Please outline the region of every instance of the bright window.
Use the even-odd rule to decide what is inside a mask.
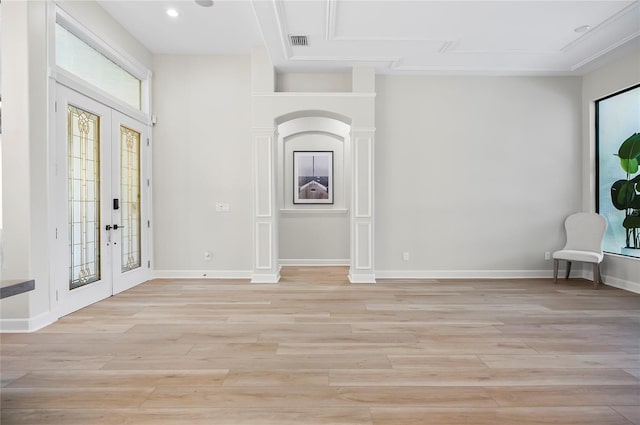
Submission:
[[[596,199],[597,211],[607,219],[608,225],[603,246],[605,252],[630,256],[640,258],[640,92],[640,85],[631,88],[596,101],[596,128],[597,194]]]
[[[96,50],[58,23],[56,23],[55,48],[57,65],[104,91],[141,111],[141,80],[137,78]]]

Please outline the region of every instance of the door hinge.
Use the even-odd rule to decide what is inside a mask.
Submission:
[[[58,290],[56,290],[56,301],[60,300],[59,299]]]
[[[58,239],[58,230],[56,227],[55,232],[55,239]]]
[[[54,111],[57,112],[57,101],[55,101],[54,104]]]
[[[150,140],[151,139],[147,138],[147,146],[150,146]]]
[[[148,228],[150,228],[150,220],[148,220]]]
[[[148,268],[150,268],[150,260],[148,260]]]
[[[147,179],[147,187],[150,187],[150,179]]]

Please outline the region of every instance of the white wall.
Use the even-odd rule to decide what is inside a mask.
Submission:
[[[564,242],[562,223],[566,216],[582,208],[582,153],[580,117],[581,78],[420,77],[378,76],[377,80],[376,117],[376,276],[512,276],[547,275],[552,263],[544,260],[544,252],[561,248]],[[409,252],[409,261],[403,261],[403,252]]]
[[[158,121],[154,128],[153,165],[154,257],[153,266],[158,276],[200,276],[206,272],[208,276],[222,275],[227,276],[234,272],[245,277],[252,266],[252,171],[251,148],[251,58],[247,56],[181,56],[159,55],[154,58],[154,108]],[[216,212],[216,203],[229,203],[229,212]],[[206,261],[203,254],[208,249],[213,255],[212,260]]]
[[[341,264],[345,265],[349,264],[349,220],[346,212],[342,214],[312,213],[281,213],[279,223],[279,254],[283,265],[289,265],[302,264],[306,265]]]
[[[583,77],[582,94],[583,146],[584,153],[583,160],[583,189],[584,199],[583,206],[586,211],[595,211],[595,128],[593,112],[595,100],[636,84],[640,83],[640,41],[637,48],[625,56]],[[640,290],[640,259],[633,259],[610,255],[606,255],[603,265],[604,282],[618,286],[625,287],[633,287],[636,291]]]
[[[3,198],[3,265],[1,274],[3,279],[23,279],[32,277],[30,249],[31,225],[31,208],[30,189],[31,181],[29,117],[29,4],[25,2],[6,2],[2,6],[2,43],[0,47],[3,65],[1,87],[3,106],[2,170]],[[29,316],[29,295],[20,295],[0,301],[2,318],[25,318]]]
[[[352,92],[352,73],[278,73],[276,76],[276,92]]]

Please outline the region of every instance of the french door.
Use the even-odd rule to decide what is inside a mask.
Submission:
[[[56,165],[55,170],[56,224],[56,247],[54,271],[56,286],[57,312],[62,316],[132,287],[149,279],[148,218],[148,160],[145,150],[147,146],[147,126],[109,107],[64,86],[56,85]]]

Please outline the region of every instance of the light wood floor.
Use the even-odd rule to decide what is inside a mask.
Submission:
[[[548,424],[605,425],[640,424],[640,296],[608,287],[594,290],[586,280],[569,280],[554,286],[551,280],[386,280],[373,285],[347,285],[345,268],[286,268],[280,285],[252,284],[245,281],[195,280],[155,280],[70,315],[37,333],[1,335],[1,423],[50,425],[153,424],[244,424],[277,425],[351,424],[508,425]]]

